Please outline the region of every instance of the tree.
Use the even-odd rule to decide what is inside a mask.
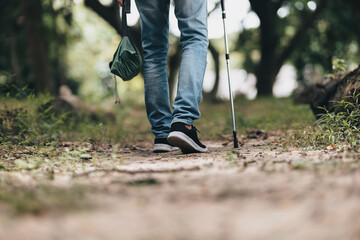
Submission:
[[[54,6],[54,1],[43,0],[44,15],[43,19],[45,18],[49,20],[47,21],[43,20],[45,26],[46,34],[48,42],[49,56],[52,65],[55,88],[58,89],[61,85],[70,84],[66,72],[65,62],[64,61],[66,53],[66,48],[68,44],[71,37],[70,31],[73,23],[73,18],[72,13],[73,1],[69,0],[63,1],[61,5]]]
[[[24,79],[24,72],[25,68],[23,67],[28,65],[26,62],[24,57],[19,57],[19,52],[23,52],[26,50],[22,47],[26,44],[24,44],[25,35],[21,30],[18,23],[19,21],[17,17],[20,15],[20,9],[17,5],[19,3],[15,1],[5,2],[4,1],[0,3],[0,71],[1,75],[11,75],[13,80],[12,84],[14,88],[18,88],[22,87],[26,79]],[[6,87],[3,86],[0,94],[11,89],[3,89]]]
[[[54,1],[46,0],[26,1],[16,0],[0,4],[1,17],[0,36],[0,74],[6,77],[6,82],[2,83],[0,93],[9,93],[13,96],[22,97],[26,96],[30,92],[35,92],[42,93],[46,92],[56,95],[60,85],[68,81],[65,64],[64,62],[66,49],[72,24],[72,11],[73,0],[61,1],[62,5],[56,4],[56,10]]]
[[[346,63],[360,63],[360,50],[359,46],[360,40],[360,28],[357,26],[360,21],[360,2],[355,0],[348,0],[344,1],[329,1],[326,8],[322,13],[317,22],[308,32],[308,37],[301,44],[290,59],[298,71],[298,77],[301,84],[306,85],[311,84],[311,78],[308,73],[309,71],[309,66],[316,66],[321,69],[326,73],[331,73],[332,71],[333,60],[339,58],[344,59]]]
[[[44,38],[44,32],[42,20],[42,7],[41,0],[35,0],[31,1],[25,0],[21,0],[21,7],[25,19],[24,22],[26,33],[28,45],[29,55],[30,56],[33,73],[36,88],[38,92],[55,94],[55,87],[54,82],[52,78],[51,71],[51,67],[46,47],[47,46],[46,41]]]
[[[257,29],[246,29],[239,34],[236,50],[242,52],[245,56],[243,67],[249,72],[255,73],[257,80],[258,95],[271,95],[274,82],[279,71],[283,64],[288,62],[294,65],[297,71],[298,81],[302,82],[312,80],[308,70],[315,69],[326,72],[331,72],[332,60],[335,58],[341,58],[345,59],[349,62],[358,63],[360,54],[359,46],[360,30],[357,25],[360,20],[360,4],[358,0],[353,0],[339,1],[341,0],[327,1],[320,0],[316,1],[300,0],[275,0],[271,1],[257,0],[249,0],[251,4],[251,8],[258,16],[260,20],[260,27]]]
[[[297,12],[298,17],[296,27],[296,32],[291,36],[285,35],[285,28],[292,22],[286,22],[287,19],[283,19],[278,16],[278,11],[282,6],[292,7],[294,10],[295,1],[277,0],[272,1],[264,0],[249,0],[251,5],[251,9],[257,14],[260,20],[260,35],[261,57],[259,62],[256,67],[255,72],[257,78],[257,82],[256,86],[258,91],[258,96],[267,95],[272,95],[272,89],[277,75],[280,69],[285,62],[293,53],[302,42],[306,36],[308,28],[313,27],[319,15],[325,8],[327,1],[325,0],[318,0],[316,10],[300,11]],[[283,40],[287,42],[287,44],[282,44]]]

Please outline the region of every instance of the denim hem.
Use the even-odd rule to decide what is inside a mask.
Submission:
[[[176,118],[172,120],[171,124],[179,122],[182,123],[192,126],[194,122],[194,120],[192,119],[180,119]]]
[[[155,137],[156,139],[161,138],[167,138],[169,134],[159,134],[161,135],[156,135]]]

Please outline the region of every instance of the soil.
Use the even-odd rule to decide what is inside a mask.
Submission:
[[[62,172],[55,172],[54,180],[49,181],[55,186],[69,187],[78,184],[92,187],[86,194],[86,201],[92,206],[84,210],[60,211],[50,211],[39,215],[25,214],[11,214],[7,208],[0,205],[0,239],[29,240],[70,239],[68,240],[123,239],[145,240],[156,239],[210,239],[327,239],[360,239],[360,155],[354,150],[333,146],[321,150],[285,149],[278,144],[278,138],[274,136],[264,140],[258,138],[244,141],[239,149],[233,149],[230,143],[225,143],[210,141],[205,141],[210,153],[182,155],[180,151],[160,154],[152,153],[152,145],[146,143],[118,148],[115,158],[110,156],[112,149],[105,151],[98,157],[98,161],[112,163],[111,168],[106,166],[95,168],[89,160],[86,169],[81,169],[74,175]],[[0,172],[0,174],[15,174],[20,184],[28,184],[30,180],[27,172],[19,173]]]

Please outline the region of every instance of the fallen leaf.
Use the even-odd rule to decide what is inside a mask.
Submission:
[[[326,149],[329,150],[333,150],[338,148],[338,146],[336,145],[329,145],[331,146],[327,146]]]
[[[89,154],[81,154],[80,157],[82,160],[87,160],[92,159],[92,156]]]

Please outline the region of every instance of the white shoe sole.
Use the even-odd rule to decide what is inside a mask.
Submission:
[[[154,144],[154,147],[153,152],[157,153],[168,152],[179,150],[179,148],[178,147],[174,147],[168,144],[164,144],[158,143],[159,144]]]
[[[178,131],[173,131],[172,133],[171,131],[167,139],[169,143],[180,148],[184,153],[191,153],[198,152],[203,153],[208,152],[208,149],[207,148],[203,148],[201,147],[192,140],[192,139],[182,132]]]

